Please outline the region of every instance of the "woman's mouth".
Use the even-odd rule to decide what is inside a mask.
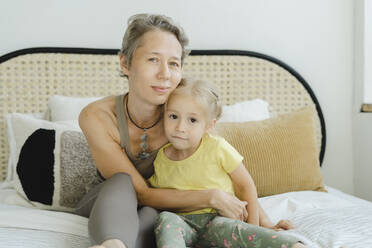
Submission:
[[[167,93],[169,91],[169,87],[162,87],[152,86],[153,90],[160,93]]]

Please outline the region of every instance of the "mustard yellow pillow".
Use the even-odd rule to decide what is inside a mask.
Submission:
[[[224,138],[242,154],[244,158],[243,162],[253,178],[256,185],[259,197],[283,193],[293,191],[310,190],[326,192],[323,182],[319,164],[319,153],[316,146],[314,118],[314,108],[309,106],[287,114],[261,121],[234,123],[218,123],[216,126],[217,133]]]

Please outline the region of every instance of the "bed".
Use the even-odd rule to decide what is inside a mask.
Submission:
[[[45,47],[19,50],[0,57],[0,243],[3,247],[89,247],[87,224],[88,220],[72,213],[76,203],[86,191],[96,183],[93,162],[86,144],[77,124],[76,117],[83,106],[89,102],[104,96],[123,93],[127,90],[126,78],[120,76],[116,49],[58,48]],[[257,186],[261,204],[273,221],[283,218],[291,219],[297,228],[286,233],[299,237],[311,248],[372,247],[372,203],[355,197],[323,184],[320,167],[325,153],[326,139],[326,129],[321,107],[309,84],[291,67],[275,58],[255,52],[231,50],[193,50],[185,62],[184,75],[213,81],[220,90],[227,114],[225,122],[221,122],[219,132],[242,151]],[[266,111],[247,116],[262,106]],[[250,105],[237,105],[248,101]],[[266,104],[256,103],[258,99]]]

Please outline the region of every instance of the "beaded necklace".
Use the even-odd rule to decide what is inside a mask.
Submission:
[[[141,136],[140,138],[141,140],[140,146],[142,151],[140,152],[139,153],[137,157],[143,160],[149,157],[150,155],[150,153],[146,151],[148,147],[147,141],[148,137],[147,133],[146,132],[147,130],[152,128],[157,125],[160,121],[162,117],[161,113],[157,121],[149,127],[141,127],[135,123],[131,116],[130,115],[128,108],[128,96],[126,99],[126,111],[130,121],[133,124],[138,128],[143,130],[144,132]]]

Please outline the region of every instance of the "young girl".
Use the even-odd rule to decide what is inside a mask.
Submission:
[[[221,137],[210,134],[217,120],[221,114],[220,100],[214,87],[207,82],[183,79],[178,87],[170,95],[165,105],[164,120],[165,134],[170,143],[160,149],[154,162],[155,174],[148,180],[153,187],[187,190],[221,189],[240,198],[247,203],[246,207],[248,216],[245,222],[218,216],[214,209],[208,208],[190,212],[174,213],[165,211],[160,214],[155,227],[156,240],[158,248],[193,247],[275,247],[281,248],[288,247],[305,247],[295,238],[270,229],[259,227],[259,208],[256,189],[253,180],[243,164],[243,157],[228,143]]]

